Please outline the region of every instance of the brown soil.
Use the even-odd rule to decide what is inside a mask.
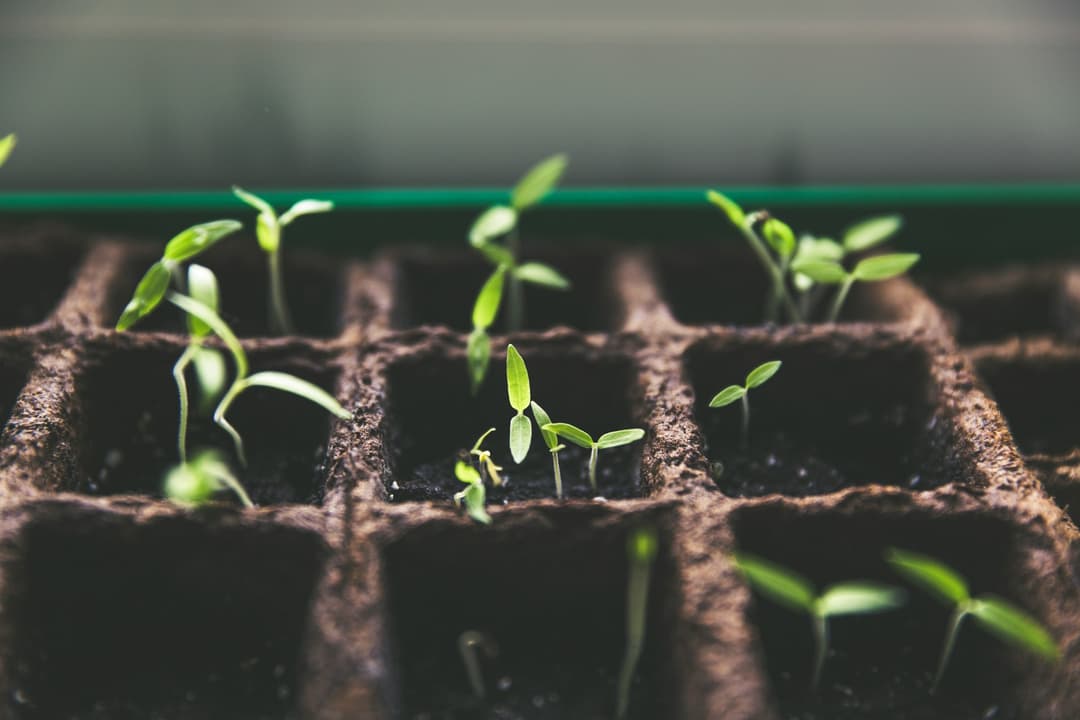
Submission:
[[[0,718],[610,718],[625,636],[627,532],[643,524],[657,526],[662,542],[651,587],[644,654],[632,689],[631,718],[774,720],[782,718],[1008,718],[1069,720],[1080,715],[1080,533],[1048,496],[1038,478],[1070,478],[1072,456],[1031,454],[1072,448],[1068,410],[1041,426],[1052,405],[1006,390],[1017,383],[945,334],[940,310],[906,280],[863,287],[841,325],[767,329],[726,300],[697,318],[692,290],[748,293],[749,270],[668,248],[654,255],[606,252],[596,245],[537,256],[570,273],[576,289],[559,301],[530,300],[529,330],[495,337],[488,380],[475,399],[467,393],[463,329],[484,267],[464,252],[444,267],[438,254],[394,250],[367,264],[295,257],[304,289],[293,290],[302,333],[290,338],[264,338],[261,258],[251,242],[208,259],[228,287],[254,288],[236,311],[255,368],[291,371],[328,388],[356,415],[339,422],[301,400],[260,392],[236,405],[236,424],[248,440],[252,465],[241,477],[261,507],[244,512],[226,499],[194,512],[158,498],[161,473],[174,458],[176,402],[170,369],[185,340],[173,332],[114,333],[109,326],[153,252],[106,242],[74,256],[75,277],[33,324],[0,331],[0,400],[8,414],[0,451]],[[1062,662],[1049,667],[967,625],[940,695],[926,692],[946,612],[913,588],[906,609],[887,616],[837,619],[822,692],[806,693],[810,631],[805,620],[756,597],[729,561],[734,550],[749,550],[797,568],[819,585],[859,577],[899,582],[880,559],[890,544],[933,553],[962,570],[976,592],[997,592],[1041,618],[1061,644]],[[583,483],[584,452],[569,447],[562,455],[568,499],[555,501],[550,462],[538,432],[525,465],[509,462],[504,357],[511,340],[527,359],[534,397],[552,416],[593,432],[642,426],[644,442],[600,455],[600,500]],[[505,490],[488,489],[493,525],[480,527],[453,505],[452,461],[491,425],[490,447],[511,481]],[[773,381],[753,391],[750,453],[738,450],[739,407],[709,410],[708,398],[765,359],[786,363]],[[464,629],[486,630],[501,652],[484,666],[488,701],[472,698],[455,645]],[[193,421],[192,444],[229,445],[201,415]],[[1068,405],[1071,374],[1047,374],[1046,392]],[[1067,357],[1063,344],[1047,339],[1013,354]],[[444,283],[445,268],[476,274],[469,282]]]

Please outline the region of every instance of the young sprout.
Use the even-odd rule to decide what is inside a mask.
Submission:
[[[1059,652],[1056,643],[1044,627],[1033,618],[1000,598],[989,595],[972,597],[966,582],[955,570],[932,557],[891,547],[886,553],[886,558],[897,572],[944,603],[953,607],[931,691],[936,692],[951,656],[962,621],[969,615],[986,629],[1001,639],[1018,647],[1026,649],[1050,660],[1058,660]]]
[[[865,581],[854,581],[835,584],[816,594],[812,585],[801,576],[783,567],[749,554],[740,553],[735,556],[735,563],[751,585],[767,597],[791,610],[807,614],[811,621],[815,644],[815,652],[811,683],[813,689],[818,688],[829,645],[829,618],[842,615],[878,613],[894,609],[902,605],[906,595],[901,589]]]
[[[596,473],[598,454],[599,449],[609,449],[629,444],[641,440],[645,434],[645,430],[636,428],[618,430],[605,433],[594,441],[590,435],[583,430],[571,424],[570,423],[550,423],[543,425],[541,429],[554,433],[580,447],[591,450],[588,468],[589,481],[594,493],[597,489]]]
[[[491,433],[495,432],[496,428],[492,427],[485,432],[478,438],[473,447],[469,451],[470,455],[475,456],[480,467],[481,475],[485,469],[494,487],[499,487],[503,481],[499,473],[503,468],[495,464],[491,457],[491,452],[487,450],[482,450],[481,447],[484,441]]]
[[[533,401],[531,405],[535,422],[541,430],[541,435],[550,452],[552,458],[557,499],[563,499],[563,494],[561,472],[558,456],[559,452],[565,448],[564,444],[559,443],[557,434],[543,428],[551,423],[551,419],[539,404]]]
[[[473,329],[469,336],[467,344],[467,358],[471,390],[475,396],[484,379],[490,359],[490,339],[487,331],[495,320],[502,297],[507,266],[501,264],[493,272],[482,288],[475,302],[472,314]]]
[[[524,412],[530,406],[531,400],[530,384],[527,369],[523,358],[511,343],[507,348],[506,372],[509,403],[517,413],[511,418],[509,432],[509,446],[514,462],[519,464],[525,460],[531,445],[532,426]]]
[[[618,677],[616,703],[616,717],[620,720],[626,716],[628,710],[631,682],[644,645],[648,593],[652,568],[657,553],[658,543],[656,530],[647,526],[633,531],[628,538],[627,545],[628,560],[627,623],[627,643]]]
[[[455,466],[455,475],[458,480],[466,484],[466,488],[453,496],[454,503],[459,506],[463,503],[469,516],[481,524],[491,524],[491,518],[485,510],[486,492],[480,473],[477,469],[465,462],[459,460]]]
[[[217,450],[210,449],[198,452],[188,461],[184,461],[171,468],[166,475],[164,487],[166,497],[181,505],[199,506],[209,501],[216,492],[230,489],[247,509],[255,506],[241,484]]]
[[[858,262],[850,273],[839,261],[821,260],[807,260],[793,264],[793,270],[808,277],[816,283],[840,286],[835,297],[828,316],[828,322],[834,323],[838,320],[844,301],[856,281],[867,282],[882,281],[896,277],[908,271],[921,258],[917,253],[899,253],[868,257]]]
[[[749,390],[758,387],[766,382],[776,374],[782,365],[782,361],[769,361],[758,366],[747,375],[745,385],[730,385],[719,392],[710,400],[709,407],[716,408],[727,406],[738,400],[742,400],[742,426],[741,441],[744,451],[749,445],[749,425],[750,419]]]
[[[293,325],[286,300],[286,296],[281,267],[280,250],[283,229],[300,216],[332,211],[335,205],[331,202],[307,199],[296,202],[288,211],[278,216],[270,204],[253,194],[235,185],[232,190],[236,196],[259,212],[256,223],[256,234],[259,245],[268,256],[269,288],[268,305],[271,330],[278,334],[289,334],[293,332]]]
[[[478,699],[483,700],[486,696],[482,672],[479,659],[479,652],[483,652],[489,659],[496,657],[498,653],[498,646],[491,637],[485,633],[473,630],[468,630],[461,633],[458,639],[458,648],[463,660],[468,678],[474,694]]]
[[[0,167],[3,166],[10,155],[16,144],[17,139],[15,134],[13,133],[0,139]]]

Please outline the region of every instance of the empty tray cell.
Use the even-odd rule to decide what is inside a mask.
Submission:
[[[519,500],[555,497],[553,462],[534,421],[531,449],[522,465],[515,464],[509,453],[509,422],[514,413],[508,402],[504,353],[492,359],[485,384],[475,398],[470,393],[464,356],[460,352],[446,353],[435,348],[399,361],[389,369],[389,425],[386,440],[391,468],[388,495],[394,501],[429,500],[449,502],[463,486],[453,473],[457,459],[466,459],[477,438],[488,428],[496,428],[483,444],[503,471],[504,485],[488,490],[488,503],[497,505]],[[540,346],[534,348],[518,347],[527,363],[533,400],[542,406],[553,422],[570,422],[596,437],[608,431],[642,426],[631,402],[637,382],[629,359],[587,350]],[[565,498],[591,498],[598,495],[610,499],[641,496],[640,473],[642,442],[599,451],[597,467],[597,491],[593,491],[587,478],[589,451],[567,442],[559,457]]]
[[[953,426],[930,372],[930,359],[925,349],[909,342],[866,333],[853,336],[821,333],[810,339],[773,343],[760,339],[705,340],[689,350],[684,360],[695,392],[695,416],[704,433],[705,451],[715,483],[727,495],[741,497],[777,493],[798,496],[825,494],[853,486],[876,484],[923,490],[963,478],[963,468],[953,454]],[[782,360],[781,370],[768,382],[749,391],[749,442],[744,447],[742,428],[743,409],[739,401],[725,407],[709,408],[712,397],[729,385],[743,384],[749,372],[763,362]]]
[[[505,515],[490,529],[456,523],[436,523],[410,533],[386,547],[384,560],[390,626],[398,668],[402,718],[561,720],[609,718],[614,715],[617,679],[626,641],[627,566],[626,537],[635,520],[630,516],[598,522],[565,510],[547,515],[548,523],[515,520]],[[670,718],[678,704],[671,676],[677,588],[666,533],[661,531],[660,546],[651,577],[643,651],[631,689],[629,718]],[[479,632],[498,652],[481,660],[486,700],[475,698],[457,646],[462,632]]]
[[[88,718],[118,720],[159,717],[186,720],[215,717],[259,720],[294,717],[300,643],[312,593],[322,565],[323,544],[316,534],[290,528],[162,518],[147,523],[96,511],[74,510],[55,504],[38,508],[38,516],[25,527],[20,543],[25,552],[5,582],[5,633],[16,661],[6,665],[11,718]]]
[[[906,605],[881,614],[836,616],[829,623],[830,641],[819,690],[809,688],[815,649],[808,615],[789,610],[755,592],[751,610],[773,694],[782,718],[845,720],[886,717],[901,720],[979,720],[986,718],[1051,717],[1037,712],[1027,714],[1017,711],[1036,676],[1049,672],[1050,666],[1037,658],[1005,644],[969,618],[964,622],[937,694],[930,691],[952,609],[906,581],[885,562],[884,553],[891,546],[935,557],[965,576],[973,595],[995,594],[1023,607],[1042,592],[1036,581],[1026,585],[1016,578],[1026,577],[1024,552],[1011,527],[998,520],[968,513],[948,516],[924,512],[894,514],[879,510],[803,512],[773,505],[737,511],[734,521],[738,551],[753,554],[801,574],[820,592],[834,583],[866,579],[906,590]]]
[[[426,325],[446,326],[466,333],[472,329],[472,310],[479,291],[493,271],[493,267],[476,253],[456,252],[416,252],[397,256],[396,273],[391,321],[394,328],[403,329]],[[568,291],[524,283],[525,307],[525,330],[545,330],[559,325],[586,332],[614,330],[616,322],[610,272],[610,254],[601,252],[571,253],[526,253],[526,260],[546,263],[556,269],[571,282]],[[507,282],[498,316],[492,332],[507,332],[509,286]]]
[[[258,247],[253,238],[231,238],[222,242],[249,243],[242,251],[226,245],[215,247],[193,261],[211,268],[217,276],[220,289],[220,314],[239,337],[272,337],[269,319],[269,283],[266,256]],[[289,251],[287,246],[282,255],[286,299],[296,335],[317,338],[336,337],[340,331],[344,288],[340,262]],[[108,318],[118,318],[143,274],[158,257],[159,249],[133,252],[110,292]],[[186,333],[183,312],[167,303],[139,322],[134,330]]]
[[[84,246],[71,241],[51,230],[29,230],[14,242],[5,243],[5,248],[0,255],[0,329],[34,325],[45,321],[57,306],[74,278],[85,250]]]
[[[951,313],[958,340],[963,344],[987,343],[1018,336],[1060,336],[1065,334],[1067,309],[1064,279],[1067,271],[1065,266],[1015,266],[934,279],[928,282],[929,293]]]
[[[765,270],[747,246],[733,243],[695,244],[659,251],[654,255],[662,296],[675,320],[685,325],[723,325],[750,326],[763,324],[766,317],[766,307],[771,286]],[[856,283],[845,302],[839,320],[843,322],[866,322],[887,323],[903,321],[909,308],[900,302],[892,300],[883,290],[891,282],[881,283]],[[811,320],[819,321],[825,318],[835,291],[834,286],[816,293]]]
[[[81,426],[81,474],[73,480],[73,490],[97,495],[138,494],[161,496],[164,473],[177,461],[178,396],[171,370],[183,347],[177,343],[173,351],[141,343],[97,357],[78,379],[77,399]],[[315,404],[293,395],[258,387],[245,391],[233,405],[227,418],[244,439],[249,466],[240,468],[229,435],[211,421],[212,408],[199,408],[193,372],[187,376],[193,405],[188,434],[188,455],[207,447],[221,450],[256,504],[321,503],[325,470],[323,463],[331,416]],[[284,359],[270,353],[250,353],[251,371],[270,370],[290,372],[333,393],[335,376],[323,359],[293,354]],[[232,495],[224,494],[221,499],[232,502]]]

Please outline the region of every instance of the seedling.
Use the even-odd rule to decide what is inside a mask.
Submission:
[[[908,271],[921,257],[916,253],[898,253],[868,257],[858,262],[850,273],[839,261],[817,260],[808,260],[799,262],[793,265],[793,270],[810,278],[817,283],[840,286],[834,298],[828,317],[828,322],[834,323],[838,320],[843,304],[855,282],[876,282],[894,278]]]
[[[494,321],[502,298],[507,267],[501,264],[494,271],[482,288],[475,302],[472,315],[473,329],[467,341],[467,358],[471,390],[475,395],[483,381],[490,361],[491,345],[488,330]]]
[[[557,434],[548,430],[543,429],[546,425],[551,424],[551,419],[539,404],[533,401],[531,405],[535,422],[541,430],[541,435],[552,457],[556,493],[558,500],[563,498],[561,471],[558,457],[558,453],[565,448],[564,444],[559,443]]]
[[[491,637],[485,633],[473,630],[468,630],[461,633],[458,639],[458,648],[463,660],[468,678],[474,694],[480,700],[484,700],[486,695],[479,655],[480,651],[490,659],[496,657],[498,653],[498,646]]]
[[[709,407],[716,408],[727,406],[738,400],[742,400],[742,425],[741,442],[744,450],[749,446],[749,427],[750,417],[749,394],[750,389],[758,387],[773,377],[779,370],[782,365],[781,361],[769,361],[758,366],[747,375],[744,385],[731,385],[718,392],[709,403]]]
[[[656,530],[648,526],[632,531],[627,541],[628,567],[627,612],[627,643],[621,666],[617,685],[616,708],[616,717],[621,719],[626,717],[629,705],[630,685],[643,648],[645,633],[647,602],[652,567],[657,553],[658,543]]]
[[[753,587],[767,597],[791,610],[807,614],[811,621],[815,645],[814,661],[810,687],[817,690],[829,647],[829,618],[842,615],[881,613],[903,605],[905,594],[901,589],[865,581],[852,581],[832,585],[818,595],[808,581],[796,573],[773,563],[746,553],[738,553],[734,559],[736,565]]]
[[[609,449],[629,444],[641,440],[645,434],[645,430],[636,428],[618,430],[605,433],[594,441],[590,435],[583,430],[571,424],[559,422],[546,424],[540,429],[552,432],[576,445],[590,450],[590,457],[588,467],[588,472],[590,484],[594,492],[597,490],[596,473],[598,454],[599,449]]]
[[[293,324],[288,308],[281,266],[280,252],[283,228],[287,226],[300,216],[328,212],[334,208],[333,202],[307,199],[299,201],[279,217],[270,204],[253,194],[245,191],[241,187],[234,186],[233,191],[236,196],[259,212],[256,223],[256,237],[261,248],[268,256],[269,288],[268,305],[271,330],[278,334],[289,334],[293,332]]]
[[[459,460],[455,466],[455,475],[458,480],[466,484],[466,488],[453,496],[454,503],[459,506],[464,503],[467,513],[476,521],[482,524],[491,524],[491,518],[485,510],[486,492],[480,473],[476,468],[463,461]]]
[[[16,144],[17,139],[15,134],[13,133],[0,139],[0,167],[3,166],[10,155]]]
[[[1002,599],[989,595],[972,597],[966,581],[955,570],[932,557],[892,547],[886,554],[886,559],[898,573],[942,602],[952,607],[952,613],[948,623],[945,639],[930,693],[936,693],[952,653],[961,624],[965,617],[971,616],[987,630],[1002,640],[1051,660],[1057,660],[1060,654],[1055,641],[1038,621]]]
[[[502,485],[503,481],[500,474],[503,468],[495,464],[491,457],[491,451],[481,449],[483,442],[496,428],[492,427],[485,432],[478,438],[473,447],[469,451],[471,455],[476,457],[481,475],[486,471],[494,487]]]
[[[509,432],[509,448],[514,462],[519,464],[525,460],[531,445],[532,426],[524,412],[530,406],[531,400],[530,384],[527,369],[523,359],[511,343],[507,348],[506,372],[509,403],[517,413],[511,418]]]
[[[215,493],[225,490],[232,491],[246,508],[253,508],[254,504],[218,450],[209,449],[198,452],[190,461],[184,461],[170,469],[166,475],[164,487],[166,497],[180,505],[199,506],[210,500]]]

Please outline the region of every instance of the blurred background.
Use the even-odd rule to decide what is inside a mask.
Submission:
[[[532,161],[560,149],[573,156],[567,185],[781,184],[1079,180],[1080,166],[1080,4],[1073,0],[817,0],[673,0],[663,3],[640,0],[456,0],[1,0],[0,5],[0,135],[16,130],[21,143],[2,173],[4,190],[225,188],[235,182],[258,187],[336,187],[509,185]]]

